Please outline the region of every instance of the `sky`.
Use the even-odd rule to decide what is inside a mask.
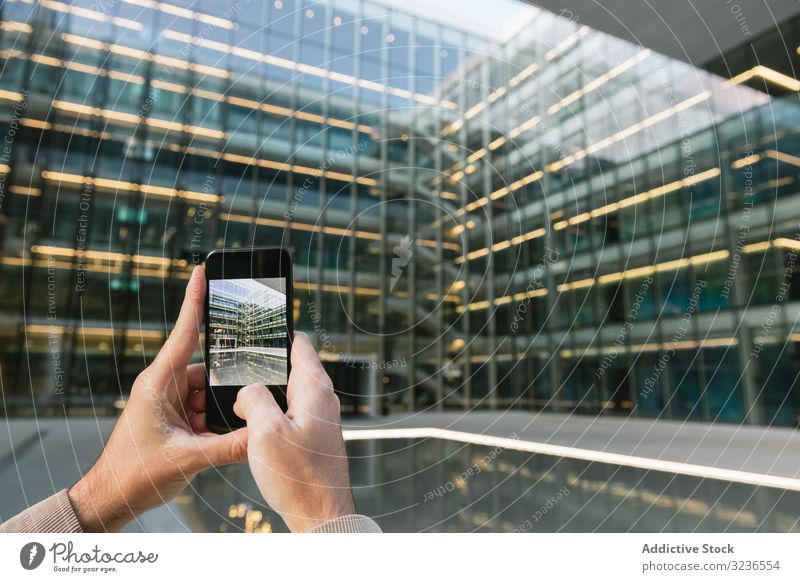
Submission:
[[[487,0],[377,0],[381,3],[409,14],[448,24],[453,27],[488,37],[496,41],[505,41],[512,37],[531,17],[537,13],[537,9],[519,0],[491,0],[491,6],[489,10]]]

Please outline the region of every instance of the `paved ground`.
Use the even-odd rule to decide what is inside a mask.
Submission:
[[[413,415],[396,415],[375,419],[345,419],[345,429],[433,427],[501,436],[516,436],[520,439],[554,444],[789,477],[800,477],[800,434],[792,429],[744,427],[663,421],[631,420],[609,417],[600,418],[519,412],[473,412],[466,415],[455,413],[429,413]],[[71,485],[96,459],[114,423],[112,418],[69,418],[0,420],[0,520],[4,520],[56,491]],[[177,506],[173,504],[144,515],[125,531],[185,531],[189,529]]]
[[[46,418],[38,421],[34,419],[16,419],[0,421],[0,491],[4,492],[0,499],[0,519],[4,520],[55,492],[68,487],[78,479],[96,460],[115,422],[114,418],[71,418],[68,423],[65,419]],[[180,513],[174,506],[155,510],[143,515],[138,522],[128,526],[124,531],[187,531],[178,517]]]

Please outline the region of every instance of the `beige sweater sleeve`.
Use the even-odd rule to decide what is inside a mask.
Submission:
[[[65,489],[0,524],[0,533],[79,533],[83,531],[69,499]],[[364,515],[346,515],[322,524],[310,533],[380,533],[381,529],[374,521]]]
[[[77,533],[82,532],[81,526],[69,500],[66,488],[6,521],[0,525],[0,533]]]
[[[366,516],[357,514],[351,515],[344,515],[324,523],[309,531],[309,533],[382,533],[381,529],[373,520]]]

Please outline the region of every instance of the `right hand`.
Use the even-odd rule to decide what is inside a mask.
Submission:
[[[339,400],[311,342],[306,335],[298,332],[294,336],[291,353],[292,368],[287,389],[288,411],[283,413],[269,390],[262,384],[248,385],[239,391],[233,411],[248,424],[248,463],[260,491],[271,508],[281,515],[291,532],[304,532],[336,517],[355,513],[349,479],[347,459],[341,429]]]

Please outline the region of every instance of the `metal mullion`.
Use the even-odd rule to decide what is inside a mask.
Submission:
[[[745,315],[749,306],[745,302],[747,295],[741,281],[741,277],[733,276],[732,281],[730,308],[736,322],[741,322],[737,327],[737,361],[741,383],[741,396],[744,415],[742,422],[749,424],[763,424],[766,420],[763,400],[760,396],[763,391],[763,386],[758,390],[755,374],[755,366],[752,365],[753,341],[750,329],[745,322]],[[736,239],[730,224],[732,205],[726,193],[725,182],[731,171],[731,165],[726,162],[720,175],[720,191],[725,206],[726,232],[730,256],[734,256],[736,245]],[[764,135],[764,129],[763,110],[758,115],[758,128],[755,135]],[[740,257],[740,269],[744,261],[744,257]],[[744,200],[740,211],[744,212]],[[744,188],[742,193],[743,199],[745,193]],[[736,182],[731,178],[731,184]],[[750,209],[755,209],[755,203]],[[735,151],[732,146],[730,151]]]
[[[353,320],[356,312],[356,272],[357,238],[354,234],[357,230],[358,202],[358,185],[355,179],[360,173],[359,156],[357,153],[353,158],[352,174],[353,178],[348,189],[350,194],[350,222],[352,233],[347,242],[348,256],[349,293],[347,299],[347,310],[352,316],[347,318],[347,352],[352,355],[355,351],[355,331],[356,325]],[[361,46],[361,35],[356,32],[356,28],[354,25],[355,43],[355,54],[359,55],[354,64],[355,79],[361,79]],[[363,105],[360,85],[356,84],[354,88],[354,108],[360,120]],[[358,143],[359,135],[356,122],[351,132],[351,146],[354,152],[359,152]]]
[[[418,304],[418,293],[416,259],[416,253],[411,252],[409,264],[409,329],[410,357],[408,363],[410,376],[414,379],[416,385],[417,360],[421,355],[418,350],[415,321],[416,321],[416,308]],[[416,188],[417,173],[416,164],[416,147],[417,149],[414,121],[408,127],[408,150],[407,155],[409,170],[409,182],[412,188]],[[416,241],[417,234],[416,191],[412,191],[408,200],[409,208],[409,237],[413,247]],[[406,47],[405,51],[409,54],[409,70],[415,73],[411,75],[410,91],[412,95],[416,95],[416,65],[415,52]],[[415,38],[413,25],[409,37],[411,46],[414,46]],[[414,394],[412,393],[410,409],[415,409],[415,403]]]
[[[324,172],[320,172],[318,205],[319,213],[319,231],[316,236],[317,267],[316,288],[313,292],[315,297],[316,309],[322,311],[323,294],[322,287],[325,279],[324,262],[324,247],[326,235],[324,231],[326,223],[327,191],[327,180]],[[330,80],[327,75],[323,80],[323,92],[322,115],[325,120],[326,126],[323,136],[323,161],[330,160],[329,154],[330,140],[330,127],[327,123],[330,112]],[[325,30],[323,62],[327,63],[330,69],[332,34],[332,27],[326,26]],[[331,22],[330,14],[326,14],[325,22]],[[309,240],[309,257],[311,252],[311,240]],[[314,235],[312,232],[312,240]]]
[[[551,161],[548,149],[541,139],[541,160],[543,176],[540,180],[545,197],[545,204],[546,212],[543,220],[545,229],[544,242],[544,250],[557,247],[554,243],[554,235],[549,216],[551,210],[547,204],[547,193],[551,192],[552,173],[548,168]],[[552,269],[549,264],[544,270],[545,276],[545,285],[548,292],[545,298],[547,314],[543,327],[543,334],[546,338],[546,345],[553,346],[556,335],[556,327],[557,323],[553,315],[556,298],[556,287]],[[547,375],[550,383],[548,403],[543,405],[543,409],[550,408],[556,411],[564,409],[558,399],[564,397],[560,393],[560,374],[558,357],[557,353],[550,353]],[[543,99],[537,99],[537,116],[542,120],[547,119]],[[543,64],[542,54],[537,45],[535,51],[535,58],[540,68]],[[564,229],[565,236],[568,230]],[[562,174],[565,170],[559,170]],[[534,388],[534,400],[536,390]]]
[[[661,275],[658,271],[653,274],[654,299],[656,319],[653,324],[657,343],[663,344],[663,301],[660,283]],[[672,418],[671,405],[671,395],[669,374],[663,374],[660,378],[660,385],[663,405],[658,417],[663,417]],[[650,231],[654,223],[652,206],[645,201],[643,213]],[[657,263],[658,251],[655,241],[655,237],[649,232],[646,236],[651,250],[650,256],[654,258],[652,262]],[[649,156],[644,155],[644,174],[648,185],[651,181],[649,162]],[[645,191],[651,186],[645,185]],[[639,140],[642,136],[637,136]],[[663,179],[657,180],[663,182]]]
[[[289,168],[286,172],[286,196],[285,200],[286,208],[285,213],[289,214],[293,198],[293,193],[295,178],[294,172],[291,168],[295,161],[295,153],[297,149],[297,120],[296,115],[292,115],[288,118],[289,124],[289,140],[290,146],[286,164]],[[302,109],[299,104],[300,85],[300,72],[294,76],[292,85],[290,107],[294,112],[298,112]],[[293,13],[294,39],[302,39],[301,19],[302,15],[302,6]],[[281,245],[287,247],[291,246],[291,222],[295,221],[293,215],[288,220],[281,237]],[[296,63],[300,63],[300,42],[294,42],[292,49],[292,60]]]
[[[78,358],[76,342],[75,326],[72,326],[65,367],[65,378],[72,378],[75,365]],[[128,324],[128,318],[130,310],[131,296],[130,288],[126,288],[124,292],[123,311],[123,320],[121,326],[120,355],[124,366],[125,334]],[[97,89],[92,93],[95,106],[108,100],[108,85],[111,81],[106,77],[100,77],[95,85]],[[93,214],[96,207],[96,199],[97,192],[94,188],[90,191],[92,199],[87,218],[87,239],[85,243],[88,249]],[[94,168],[102,141],[98,138],[97,149],[93,157],[91,173],[87,167],[84,171],[84,175],[96,177],[96,173]],[[67,321],[72,321],[76,319],[73,314],[72,294],[69,293],[66,306]],[[109,365],[115,372],[119,383],[119,369],[114,350],[109,353]],[[91,122],[91,127],[98,132],[102,129],[102,123],[95,117]],[[71,243],[74,248],[76,244],[80,225],[76,224],[74,234]],[[129,247],[130,233],[127,234],[125,248],[125,252],[129,254]],[[128,272],[128,281],[130,278],[131,260],[124,267]],[[129,201],[138,197],[134,192],[130,192],[127,197]],[[111,333],[112,346],[116,345],[116,333]],[[82,296],[79,300],[81,316],[83,312]],[[105,62],[108,62],[108,52],[106,54]],[[142,167],[137,163],[140,172]],[[78,261],[76,252],[75,264]],[[82,187],[81,194],[86,190]],[[100,58],[105,53],[100,52]],[[84,360],[87,357],[84,351]],[[111,311],[111,303],[108,310]],[[113,330],[119,330],[119,326]],[[89,379],[87,367],[87,379]],[[102,60],[99,64],[103,64]]]
[[[462,290],[462,298],[465,309],[462,313],[462,331],[466,342],[463,349],[464,366],[464,372],[462,388],[463,397],[463,408],[468,409],[470,405],[471,393],[471,365],[470,356],[472,349],[470,332],[469,287],[470,276],[469,271],[469,261],[465,260],[461,265],[464,274],[465,284]],[[466,98],[466,84],[462,83],[458,89],[458,105],[460,114],[461,126],[457,132],[461,147],[458,148],[460,167],[465,168],[467,155],[465,149],[468,142],[466,111],[467,107]],[[466,246],[464,250],[464,256],[468,255],[470,246],[469,241],[470,237],[466,224],[469,212],[464,212],[459,218],[459,224],[464,234],[464,239]],[[470,202],[467,191],[466,180],[462,178],[459,182],[459,191],[462,209],[466,207]],[[465,60],[463,48],[459,47],[461,61]]]
[[[635,404],[634,392],[636,391],[636,374],[633,368],[633,355],[630,349],[633,334],[627,333],[624,337],[624,355],[627,372],[623,381],[627,388],[628,401]],[[627,322],[631,311],[631,298],[623,278],[619,283],[615,295],[622,294],[623,313],[622,326]],[[616,203],[621,197],[621,182],[619,165],[615,165],[613,171],[613,186],[615,193],[610,199]],[[624,249],[623,235],[625,227],[624,209],[619,209],[615,214],[617,222],[618,238],[620,247]],[[630,253],[622,258],[622,262],[617,258],[614,262],[614,270],[621,271],[625,269]],[[604,390],[608,391],[608,381],[607,374],[602,374],[601,381]],[[612,400],[621,389],[621,385],[615,385]],[[601,348],[606,340],[601,333]],[[629,412],[631,413],[637,409],[634,404]],[[632,321],[630,325],[634,325],[637,321]],[[607,311],[612,307],[610,302]]]
[[[698,366],[698,380],[700,415],[702,420],[709,420],[708,400],[706,387],[706,378],[703,349],[699,345],[701,332],[698,320],[699,314],[699,304],[695,308],[691,323],[691,327],[694,337],[698,342],[698,349],[692,367]],[[690,229],[692,219],[691,214],[691,205],[686,198],[680,196],[680,203],[687,217],[687,221],[681,228],[686,230],[685,245],[686,252],[689,257],[694,256],[695,252],[692,245]],[[697,273],[694,265],[689,265],[687,277],[689,283],[690,297],[697,285]],[[676,163],[679,176],[685,176],[684,169],[681,164],[682,156],[678,156]],[[705,271],[707,272],[709,263],[705,263]],[[681,145],[676,145],[680,150]],[[663,203],[667,203],[666,197]],[[693,187],[689,186],[690,192]]]
[[[251,169],[253,181],[251,188],[251,220],[248,229],[248,238],[251,246],[255,246],[255,242],[257,229],[257,220],[259,216],[261,206],[260,201],[262,174],[259,163],[253,163]],[[264,134],[266,125],[265,120],[266,112],[259,108],[255,111],[256,127],[256,151],[253,152],[253,158],[258,157],[259,144],[263,143],[266,139]],[[267,87],[267,74],[266,65],[260,64],[258,69],[259,81],[263,94],[268,94]],[[262,53],[267,54],[268,49],[266,39],[266,34],[265,30],[259,30],[259,42]]]
[[[530,361],[528,349],[522,359],[519,353],[516,334],[509,333],[510,330],[506,330],[505,336],[508,337],[512,366],[506,376],[510,378],[513,383],[515,407],[520,407],[522,394],[520,388],[523,381],[521,370]],[[512,193],[505,197],[513,203],[506,203],[506,209],[504,214],[506,235],[509,239],[514,231],[514,222],[512,218],[513,210],[518,206]],[[509,122],[509,112],[507,96],[503,95],[500,100],[499,106],[501,117],[500,128],[502,135],[506,135],[505,127]],[[503,49],[503,58],[499,63],[502,73],[500,77],[506,86],[511,78],[508,70],[509,54],[508,44]],[[513,168],[509,161],[507,150],[506,154],[502,156],[503,175],[518,178],[513,173]],[[512,268],[507,281],[506,288],[513,292],[514,288],[514,280],[513,275],[517,269]],[[506,263],[512,263],[515,250],[511,248],[502,251],[509,254]],[[526,252],[527,245],[521,245],[517,252],[519,256]],[[525,322],[526,325],[522,326],[526,332],[529,328],[529,322]],[[518,264],[523,261],[517,261],[513,264]],[[487,148],[487,154],[491,150]]]
[[[438,330],[441,334],[437,343],[436,405],[435,407],[438,412],[443,409],[444,387],[444,375],[447,340],[447,327],[445,323],[444,313],[446,301],[442,300],[438,302],[437,317]],[[435,213],[437,227],[435,231],[437,246],[436,250],[438,263],[441,267],[445,264],[443,232],[444,228],[443,219],[444,215],[441,203],[437,203]],[[434,148],[434,164],[437,181],[434,192],[441,202],[443,189],[441,180],[442,174],[442,148],[438,143]],[[441,106],[437,103],[434,107],[434,135],[441,136],[442,127]],[[444,268],[438,268],[435,273],[436,287],[443,296],[450,291],[445,289],[444,274]],[[434,78],[437,80],[441,79],[441,58],[434,57]],[[434,55],[441,55],[441,29],[437,27],[437,46]],[[416,69],[412,72],[416,76]]]
[[[495,263],[492,249],[493,239],[494,205],[490,195],[492,188],[491,184],[492,174],[491,154],[489,150],[490,136],[489,129],[491,122],[490,105],[486,91],[481,91],[482,100],[485,104],[480,116],[482,121],[481,134],[481,146],[486,152],[481,161],[483,167],[482,172],[482,194],[488,201],[485,208],[486,224],[484,231],[484,243],[490,251],[487,255],[486,268],[487,277],[486,286],[486,293],[489,304],[488,310],[491,315],[487,320],[487,347],[486,351],[487,360],[483,365],[487,366],[487,380],[488,388],[485,398],[489,408],[493,410],[497,408],[497,366],[496,357],[490,357],[489,350],[496,349],[496,324],[497,312],[495,304]],[[487,56],[481,63],[480,76],[482,87],[488,87],[490,82],[489,70],[491,62],[491,56]]]
[[[580,398],[585,402],[588,396],[592,401],[590,405],[595,409],[590,412],[600,415],[605,411],[602,405],[607,389],[607,380],[605,374],[601,379],[601,387],[592,382],[586,389],[586,393]],[[596,284],[587,288],[588,297],[583,300],[584,304],[588,302],[594,320],[592,326],[599,330],[600,325],[599,285]],[[593,234],[596,226],[591,219],[585,222],[589,246],[589,252],[593,259],[595,270],[591,277],[596,276],[601,254],[598,250]],[[580,114],[583,119],[583,127],[589,127],[588,111],[585,105],[585,96],[581,96],[584,101]],[[594,175],[591,171],[591,157],[587,155],[586,162],[589,167],[587,182],[591,192]],[[591,193],[583,198],[589,210],[595,202]],[[584,70],[579,68],[582,86],[588,83]],[[581,354],[581,367],[584,371],[587,361],[587,355]],[[572,52],[578,52],[584,40],[580,38]],[[585,381],[580,370],[577,377],[582,386]],[[600,352],[602,356],[602,336],[598,334],[600,345]],[[580,318],[580,314],[576,309],[576,319]],[[593,394],[589,394],[589,390],[593,390]],[[606,204],[607,197],[602,203]],[[605,243],[605,231],[603,238]]]
[[[380,167],[382,171],[379,178],[380,189],[379,196],[379,205],[380,229],[383,235],[380,240],[379,282],[381,291],[379,299],[379,327],[380,332],[379,345],[379,362],[387,362],[389,348],[387,336],[387,317],[388,275],[387,263],[389,252],[387,244],[389,233],[387,227],[388,216],[387,207],[388,171],[386,171],[388,164],[388,144],[386,138],[388,131],[388,116],[387,112],[388,98],[386,93],[382,91],[381,96],[380,134],[382,138],[379,145],[380,149]],[[390,403],[386,394],[386,385],[389,381],[389,374],[384,370],[378,389],[379,407],[382,412],[388,412],[390,408]],[[360,58],[356,59],[357,74],[356,79],[360,77],[360,69],[361,49],[360,36],[356,33],[356,53]],[[382,54],[382,72],[386,77],[386,55]],[[363,3],[362,6],[362,22],[363,20]]]

